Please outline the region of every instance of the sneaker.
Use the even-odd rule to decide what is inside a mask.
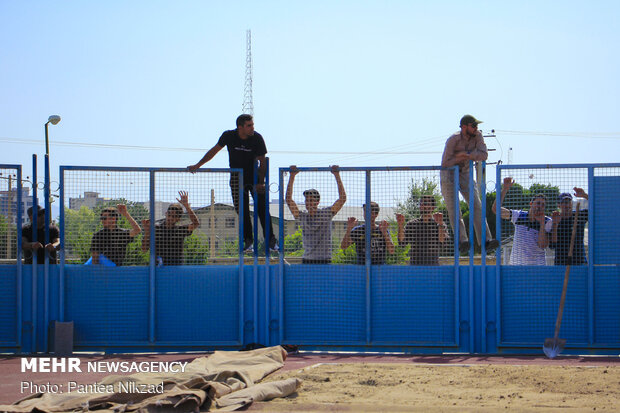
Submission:
[[[244,253],[249,254],[253,253],[254,252],[253,241],[249,240],[244,242]]]
[[[492,251],[499,247],[499,241],[494,239],[493,239],[486,241],[485,245],[487,253]]]
[[[468,253],[469,251],[470,245],[469,241],[461,241],[459,244],[459,249],[460,255],[464,255]]]
[[[274,252],[275,253],[279,252],[279,246],[276,238],[271,238],[269,245],[270,252]]]

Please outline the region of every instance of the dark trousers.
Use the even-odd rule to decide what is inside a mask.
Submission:
[[[270,239],[275,239],[275,236],[269,213],[266,208],[266,198],[264,193],[258,193],[255,198],[253,194],[253,186],[251,184],[243,186],[243,197],[244,209],[243,213],[244,217],[244,243],[253,242],[253,231],[249,206],[249,194],[252,193],[254,200],[254,204],[258,214],[263,230],[263,235],[266,241],[267,223],[269,225]],[[230,184],[234,206],[237,213],[239,216],[239,180],[238,176],[232,175],[230,180]]]

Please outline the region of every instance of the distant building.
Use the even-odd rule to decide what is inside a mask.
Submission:
[[[79,210],[82,206],[92,209],[101,204],[112,200],[112,198],[104,198],[99,196],[100,193],[85,191],[83,197],[81,196],[77,198],[69,198],[69,208],[73,210]],[[171,203],[167,202],[155,201],[155,219],[158,220],[164,218],[168,207]],[[150,208],[150,201],[140,202],[148,211]]]
[[[16,188],[9,191],[0,191],[0,214],[8,219],[13,225],[17,225],[17,200],[18,192]],[[22,211],[21,224],[22,226],[28,222],[27,209],[33,206],[33,197],[29,193],[29,188],[23,187],[22,190]]]

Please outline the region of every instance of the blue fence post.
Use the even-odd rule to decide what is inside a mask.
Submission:
[[[265,238],[265,272],[264,289],[265,289],[263,297],[264,301],[264,309],[265,313],[264,320],[265,345],[270,345],[270,317],[270,281],[270,241],[272,234],[270,233],[271,225],[271,220],[269,200],[269,158],[265,156],[265,170],[266,168],[264,179],[265,201],[265,226],[264,230]]]
[[[498,164],[496,168],[496,196],[495,201],[496,209],[495,213],[496,217],[496,233],[495,237],[500,244],[495,253],[496,257],[495,284],[496,289],[495,294],[496,324],[496,339],[495,346],[497,347],[501,341],[501,275],[502,245],[502,235],[501,230],[502,226],[501,219],[501,207],[502,209],[501,200],[501,178],[502,166]]]
[[[278,296],[278,309],[279,315],[278,319],[279,331],[279,342],[276,344],[283,344],[284,332],[283,308],[284,302],[283,298],[284,266],[284,256],[285,252],[284,245],[284,187],[283,185],[285,168],[279,168],[279,211],[280,215],[279,226],[279,247],[280,251],[279,260]]]
[[[468,222],[469,232],[468,238],[469,242],[469,255],[468,275],[469,305],[469,352],[475,352],[475,340],[476,322],[474,309],[475,307],[474,296],[475,292],[474,285],[474,248],[475,232],[474,228],[475,208],[475,201],[474,199],[476,191],[474,177],[474,161],[470,160],[469,163],[469,174],[468,178],[469,194],[469,218]]]
[[[150,169],[149,174],[149,222],[150,235],[149,243],[150,247],[149,254],[149,343],[154,344],[155,340],[155,335],[156,323],[155,319],[156,277],[156,248],[155,225],[155,171]]]
[[[38,318],[38,293],[37,289],[38,285],[38,270],[37,254],[33,250],[32,257],[32,302],[31,306],[32,328],[32,347],[29,352],[38,352],[37,338]],[[32,242],[37,242],[38,201],[37,194],[37,156],[33,154],[32,162],[33,172],[33,176],[32,187],[33,191],[32,220]]]
[[[481,241],[481,267],[480,265],[481,291],[481,352],[486,354],[487,328],[486,305],[487,301],[486,296],[486,230],[487,225],[486,208],[486,162],[481,160],[481,176],[477,176],[480,183],[480,191],[481,211],[480,215]]]
[[[64,168],[62,165],[59,170],[60,218],[59,228],[60,238],[60,242],[58,254],[59,274],[59,321],[63,322],[65,318],[65,208],[64,185]]]
[[[590,166],[588,169],[588,192],[589,196],[588,205],[588,344],[593,346],[594,342],[594,279],[594,257],[595,239],[594,234],[595,222],[594,224],[595,217],[594,210],[596,207],[596,203],[594,187],[594,167]],[[594,194],[594,199],[590,199]]]
[[[21,166],[17,166],[17,203],[16,207],[17,211],[17,240],[16,263],[17,276],[16,289],[16,295],[17,317],[16,328],[17,346],[21,348],[22,346],[22,333],[23,311],[23,274],[22,251],[22,211],[23,207],[22,200],[22,171]]]
[[[238,172],[238,186],[237,190],[238,204],[238,220],[239,224],[238,247],[239,287],[238,293],[239,295],[239,340],[241,345],[243,345],[245,341],[245,290],[244,285],[245,281],[244,270],[244,219],[245,215],[244,210],[244,199],[243,194],[244,188],[243,181],[244,183],[243,169]],[[231,171],[231,177],[235,172]]]
[[[50,223],[50,212],[51,208],[50,197],[49,155],[46,153],[44,160],[44,206],[45,210],[44,223],[44,242],[42,243],[44,247],[44,309],[43,322],[43,350],[46,354],[48,351],[48,343],[49,317],[49,309],[50,305],[49,301],[49,264],[50,254],[45,247],[50,241],[49,227]]]
[[[258,161],[254,162],[253,184],[251,188],[254,208],[253,209],[253,288],[253,334],[254,338],[252,342],[257,343],[258,339],[259,319],[258,314],[258,240],[258,226],[259,222],[258,213],[258,200],[256,188],[258,175]]]
[[[457,344],[460,346],[460,326],[461,322],[460,317],[460,252],[459,248],[460,240],[460,216],[459,193],[459,184],[460,186],[459,177],[459,166],[455,165],[453,168],[454,186],[454,223],[453,227],[454,237],[454,260],[455,282],[455,309],[456,307],[455,316],[455,336]]]
[[[365,242],[366,246],[365,253],[366,281],[366,344],[371,343],[371,266],[372,262],[371,257],[371,231],[375,230],[371,226],[371,171],[367,169],[365,174],[366,182],[365,194],[366,202],[366,207],[364,211],[365,223]]]

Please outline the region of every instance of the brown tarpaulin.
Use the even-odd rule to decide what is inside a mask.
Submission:
[[[277,346],[242,352],[232,352],[218,351],[207,357],[197,358],[187,365],[184,372],[172,373],[139,373],[127,376],[112,375],[105,378],[98,382],[100,388],[113,389],[113,392],[81,393],[75,391],[68,393],[66,387],[63,394],[40,393],[34,394],[11,405],[0,405],[0,411],[13,412],[64,412],[87,411],[116,412],[165,412],[232,411],[257,401],[268,400],[277,397],[286,397],[295,391],[302,382],[296,378],[275,382],[256,384],[266,376],[282,367],[287,353],[282,347]],[[160,393],[127,392],[127,388],[157,391],[164,390]],[[129,382],[134,382],[137,386],[128,386]]]

